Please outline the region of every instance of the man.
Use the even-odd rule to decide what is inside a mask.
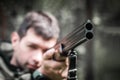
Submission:
[[[10,63],[9,66],[8,70],[1,70],[2,75],[3,73],[1,80],[14,80],[12,79],[19,80],[50,80],[67,80],[68,70],[68,58],[66,57],[61,57],[57,60],[58,59],[53,59],[53,55],[54,56],[59,53],[58,49],[55,49],[54,46],[56,45],[58,37],[59,37],[59,28],[58,23],[55,17],[49,13],[45,12],[39,12],[31,11],[33,12],[29,12],[25,17],[18,31],[13,32],[11,36],[12,47],[13,49],[13,53],[9,59],[11,60],[7,62]],[[12,73],[13,71],[14,73],[14,74]],[[30,73],[32,74],[29,74]]]

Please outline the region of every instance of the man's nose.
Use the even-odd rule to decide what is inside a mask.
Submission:
[[[42,62],[43,56],[41,52],[37,52],[39,53],[35,53],[33,56],[33,60],[34,64],[38,66],[39,67],[40,66]]]

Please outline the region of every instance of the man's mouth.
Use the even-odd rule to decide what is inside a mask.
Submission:
[[[37,66],[33,65],[28,65],[27,67],[30,69],[34,70],[38,68]]]

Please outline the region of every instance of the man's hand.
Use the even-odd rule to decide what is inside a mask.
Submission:
[[[57,53],[55,49],[53,48],[49,50],[44,53],[43,58],[42,64],[40,68],[37,70],[48,77],[52,80],[67,80],[69,66],[69,62],[68,57],[64,58],[64,60],[60,61],[54,60],[53,57],[55,54],[60,54],[58,53]]]

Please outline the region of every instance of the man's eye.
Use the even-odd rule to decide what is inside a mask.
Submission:
[[[44,53],[48,50],[43,50],[43,54]]]
[[[39,47],[35,46],[28,46],[32,49],[37,49]]]

